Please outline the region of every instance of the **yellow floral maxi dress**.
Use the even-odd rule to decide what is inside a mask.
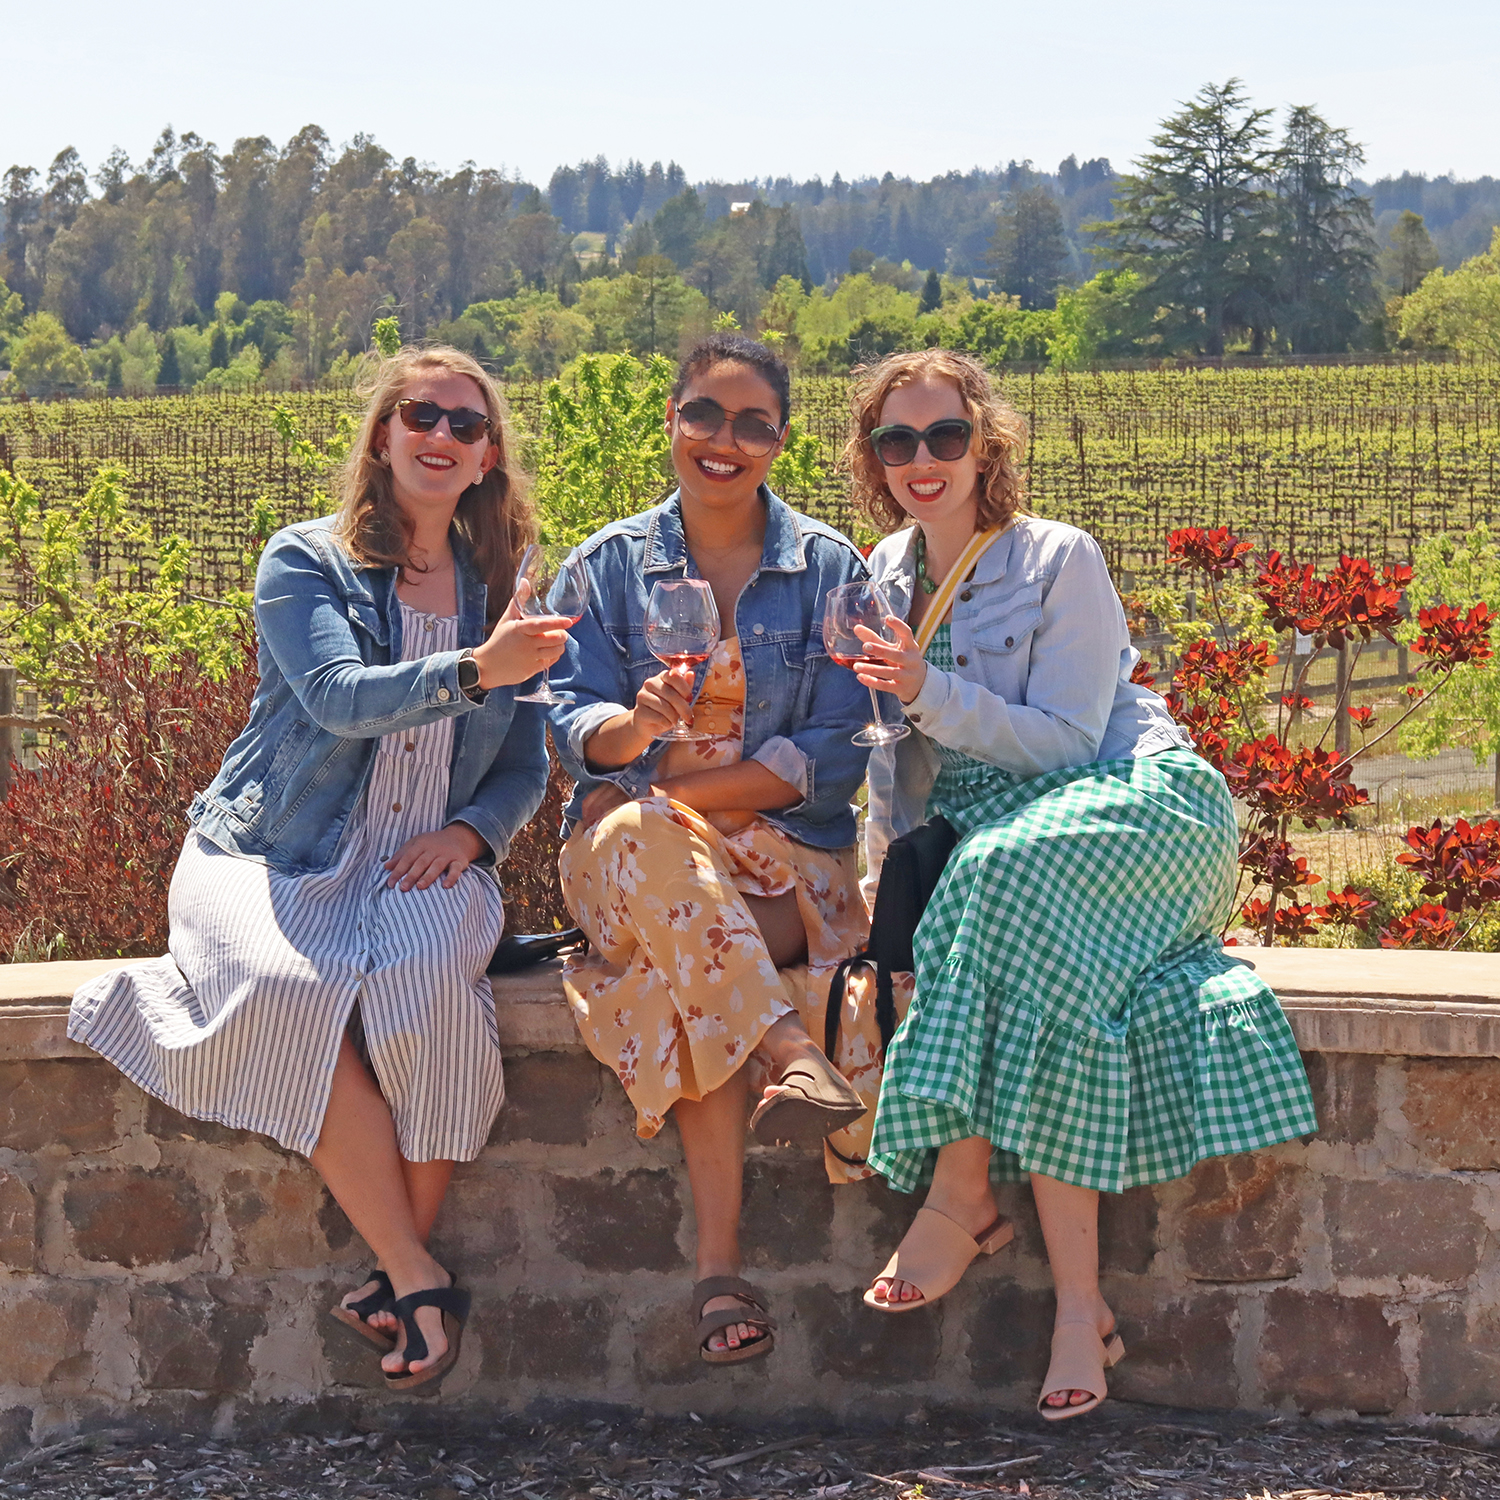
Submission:
[[[583,1039],[595,1057],[616,1073],[636,1110],[638,1135],[653,1137],[678,1098],[698,1099],[720,1087],[751,1057],[768,1026],[796,1010],[811,1036],[821,1044],[830,979],[841,961],[865,942],[868,921],[858,891],[854,849],[822,850],[797,842],[760,816],[736,832],[724,833],[697,811],[664,797],[649,797],[618,808],[571,838],[559,857],[562,886],[568,908],[591,942],[589,955],[564,967],[564,985]],[[743,757],[744,675],[738,640],[719,641],[695,706],[693,724],[710,738],[672,743],[661,765],[662,778],[734,764]],[[831,1138],[824,1159],[831,1182],[872,1176],[864,1164],[880,1079],[873,985],[861,980],[847,985],[836,1064],[865,1100],[872,1112]],[[809,944],[806,964],[776,971],[743,895],[774,897],[794,890]],[[767,1081],[757,1059],[750,1081],[755,1098]]]

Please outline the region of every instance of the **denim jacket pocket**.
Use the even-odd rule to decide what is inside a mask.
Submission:
[[[1039,601],[1011,600],[1004,608],[976,619],[971,628],[971,640],[977,650],[992,654],[1009,655],[1023,647],[1042,619],[1042,607]]]
[[[262,795],[265,800],[272,800],[278,797],[302,759],[315,731],[311,723],[301,718],[292,723],[275,748],[265,775],[261,783]]]

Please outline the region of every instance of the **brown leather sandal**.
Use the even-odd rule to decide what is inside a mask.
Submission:
[[[1102,1338],[1093,1324],[1069,1321],[1057,1326],[1052,1334],[1050,1363],[1037,1404],[1037,1410],[1044,1420],[1055,1422],[1083,1415],[1097,1408],[1108,1393],[1105,1372],[1120,1362],[1126,1354],[1123,1342],[1115,1329]],[[1045,1405],[1046,1396],[1082,1390],[1093,1398],[1086,1402],[1058,1407]]]
[[[923,1206],[877,1280],[903,1280],[923,1293],[919,1300],[891,1302],[875,1298],[873,1282],[862,1298],[865,1304],[883,1313],[912,1312],[937,1300],[957,1285],[970,1263],[980,1254],[992,1255],[1011,1241],[1014,1234],[1012,1223],[1002,1215],[974,1238],[953,1220],[940,1211]]]
[[[385,1331],[371,1326],[368,1320],[374,1313],[392,1310],[396,1299],[389,1277],[385,1271],[376,1267],[365,1279],[366,1283],[374,1283],[377,1289],[360,1299],[340,1303],[329,1309],[329,1315],[348,1331],[377,1348],[383,1355],[396,1347],[396,1339]]]
[[[857,1092],[821,1053],[814,1059],[800,1059],[792,1063],[776,1082],[788,1091],[764,1097],[751,1116],[750,1126],[756,1140],[764,1145],[818,1146],[827,1136],[863,1117],[869,1110]]]
[[[742,1278],[731,1276],[712,1276],[701,1280],[693,1287],[691,1312],[697,1320],[695,1335],[702,1361],[717,1364],[736,1363],[758,1358],[768,1354],[774,1346],[773,1332],[777,1326],[764,1307],[764,1294]],[[737,1347],[714,1350],[707,1347],[707,1340],[715,1333],[742,1321],[764,1331],[762,1336]],[[726,1296],[733,1297],[745,1306],[742,1310],[728,1308],[705,1313],[704,1305],[707,1301]]]

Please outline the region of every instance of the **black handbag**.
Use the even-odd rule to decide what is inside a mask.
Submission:
[[[531,935],[508,935],[501,940],[487,966],[486,973],[491,976],[511,973],[554,958],[566,949],[587,945],[587,938],[581,929],[574,927],[557,932]]]
[[[836,1055],[839,1023],[848,973],[856,963],[872,963],[877,971],[876,1014],[883,1055],[897,1027],[891,973],[915,969],[914,936],[923,914],[942,877],[946,864],[959,840],[958,832],[940,815],[890,841],[879,877],[867,947],[839,964],[831,982],[825,1018],[825,1054],[832,1060]]]

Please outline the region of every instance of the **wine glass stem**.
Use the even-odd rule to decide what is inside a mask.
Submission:
[[[879,698],[875,689],[869,688],[874,714],[874,724],[881,727],[885,726]]]

